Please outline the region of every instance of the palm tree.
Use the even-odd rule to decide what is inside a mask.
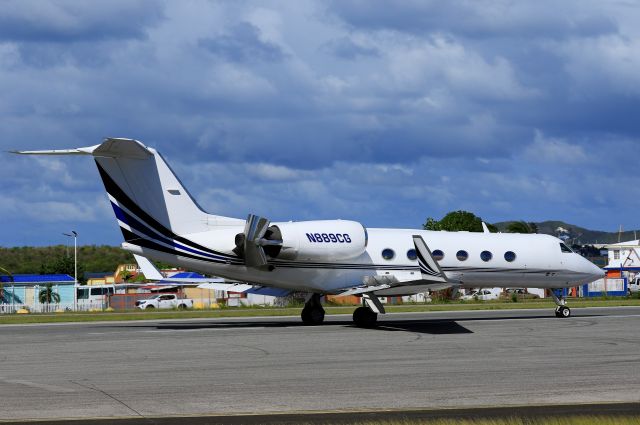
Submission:
[[[45,304],[56,303],[60,303],[60,295],[56,292],[54,292],[51,283],[47,283],[44,289],[39,292],[39,299],[40,303]]]
[[[4,282],[0,281],[0,304],[4,303]],[[8,276],[9,281],[13,284],[14,280],[13,276],[9,271],[2,267],[0,267],[0,271],[4,273]]]

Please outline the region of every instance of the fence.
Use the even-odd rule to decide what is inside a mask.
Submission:
[[[0,304],[0,314],[11,314],[23,309],[27,310],[31,313],[45,313],[68,312],[98,311],[106,309],[108,306],[106,302],[81,302],[79,301],[75,306],[74,303],[32,303],[6,303]]]

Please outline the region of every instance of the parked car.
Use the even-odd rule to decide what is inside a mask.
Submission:
[[[526,289],[522,288],[507,288],[505,291],[505,295],[507,298],[511,298],[515,293],[518,299],[536,299],[540,298],[537,294],[533,294],[529,293]]]
[[[136,307],[142,309],[171,309],[175,308],[180,309],[193,308],[193,299],[181,298],[176,294],[158,294],[146,299],[136,301]]]
[[[634,293],[640,292],[640,276],[636,276],[632,281],[628,282],[628,286],[627,286],[629,294]]]
[[[474,291],[469,294],[463,296],[459,299],[468,301],[471,300],[481,300],[479,301],[495,300],[499,298],[497,294],[495,294],[489,290],[483,289],[484,290]]]
[[[475,297],[478,292],[477,290],[474,290],[469,292],[464,295],[461,295],[459,299],[465,301],[475,300],[476,299]]]

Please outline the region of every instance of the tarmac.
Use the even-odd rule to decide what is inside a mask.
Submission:
[[[317,415],[349,415],[366,419],[385,414],[403,412],[461,412],[481,408],[523,409],[551,411],[559,405],[572,411],[614,410],[640,413],[640,307],[573,309],[573,318],[557,319],[551,310],[511,310],[388,314],[382,317],[377,329],[361,329],[353,326],[349,315],[328,316],[323,326],[303,326],[297,318],[288,317],[167,320],[158,321],[0,326],[0,420],[99,418],[128,418],[126,423],[178,423],[188,416],[193,423],[276,423],[262,415],[279,414],[282,423],[294,423],[312,412]],[[251,415],[252,421],[213,420],[227,415]]]

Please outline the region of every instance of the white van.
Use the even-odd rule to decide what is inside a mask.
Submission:
[[[115,294],[115,289],[114,285],[94,285],[90,286],[81,286],[77,288],[77,299],[79,305],[88,304],[92,306],[103,307],[107,306],[109,300],[109,296]]]
[[[640,291],[640,274],[637,274],[633,280],[628,282],[628,292],[631,293],[636,293]]]

